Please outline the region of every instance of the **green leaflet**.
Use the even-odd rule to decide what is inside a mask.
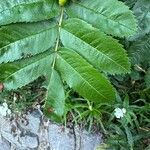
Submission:
[[[98,103],[107,101],[112,102],[115,98],[115,91],[109,81],[100,73],[95,69],[78,54],[74,51],[70,49],[62,48],[58,50],[60,51],[59,52],[56,63],[57,68],[60,72],[62,76],[62,78],[66,81],[69,86],[79,93],[83,97],[93,101],[100,102]]]
[[[57,121],[61,121],[62,118],[61,118],[64,113],[65,105],[65,94],[63,86],[63,84],[59,75],[53,68],[51,71],[51,74],[49,78],[50,78],[49,81],[48,89],[46,98],[45,109],[44,107],[45,114],[53,120]]]
[[[138,0],[135,5],[134,4],[133,11],[134,13],[137,18],[138,22],[138,31],[135,35],[134,33],[134,36],[129,39],[131,40],[135,40],[139,38],[140,37],[142,37],[149,33],[150,33],[150,1],[148,0]]]
[[[17,59],[23,58],[32,55],[34,55],[47,50],[47,49],[52,47],[56,44],[55,43],[57,36],[57,29],[56,25],[52,23],[47,21],[44,22],[37,23],[19,24],[14,24],[2,27],[1,29],[0,27],[0,63],[4,62],[13,61]]]
[[[133,64],[138,64],[142,63],[146,62],[144,63],[150,62],[150,57],[149,59],[150,53],[150,34],[149,34],[147,35],[146,35],[141,39],[134,42],[132,44],[129,49],[129,55]]]
[[[68,16],[80,18],[90,23],[95,27],[108,34],[111,34],[115,36],[124,37],[124,36],[127,37],[134,34],[137,30],[136,25],[137,27],[136,22],[132,13],[126,5],[125,5],[121,2],[117,0],[81,0],[81,2],[74,2],[69,8],[68,6],[67,13],[70,15]]]
[[[43,53],[35,56],[33,57],[28,58],[10,63],[2,64],[0,64],[0,81],[4,83],[5,90],[6,89],[8,90],[20,88],[24,86],[33,81],[39,77],[46,74],[51,67],[51,64],[53,60],[53,55],[48,51],[47,51]]]
[[[19,22],[29,22],[38,21],[51,18],[57,15],[58,15],[59,11],[58,9],[57,0],[1,0],[0,3],[0,26],[2,25]]]
[[[101,32],[85,22],[80,20],[81,19],[68,19],[64,24],[62,27],[60,35],[61,39],[62,42],[64,46],[70,48],[74,50],[80,54],[85,58],[95,67],[104,72],[112,74],[121,74],[130,72],[130,64],[124,49],[123,49],[122,45],[118,43],[118,41],[109,36],[108,36]]]

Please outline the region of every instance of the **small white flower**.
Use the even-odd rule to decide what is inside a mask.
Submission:
[[[116,112],[114,113],[115,117],[119,119],[123,117],[126,112],[126,109],[125,108],[121,109],[120,108],[116,108],[114,111]]]

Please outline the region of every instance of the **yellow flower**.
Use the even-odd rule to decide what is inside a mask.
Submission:
[[[60,6],[64,6],[67,1],[68,0],[59,0],[59,4]]]

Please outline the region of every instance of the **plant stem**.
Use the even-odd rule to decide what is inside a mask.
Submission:
[[[61,12],[59,21],[58,26],[58,35],[56,43],[54,52],[55,52],[54,60],[52,66],[52,68],[54,68],[57,56],[57,53],[56,53],[58,49],[60,40],[60,32],[63,19],[64,9],[64,7],[61,7]]]

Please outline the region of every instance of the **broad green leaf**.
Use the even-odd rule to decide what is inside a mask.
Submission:
[[[13,62],[4,64],[0,64],[0,81],[4,83],[5,90],[6,89],[8,90],[20,88],[33,81],[39,77],[46,74],[47,71],[51,68],[51,64],[53,59],[53,55],[48,51],[47,51],[42,54],[37,55],[32,57],[21,60],[20,60]]]
[[[57,121],[61,121],[61,117],[63,116],[65,107],[65,94],[63,86],[63,84],[59,75],[54,69],[52,69],[49,81],[48,89],[46,98],[45,109],[45,114],[53,120]]]
[[[51,18],[57,15],[58,15],[59,11],[58,10],[57,0],[1,0],[0,3],[0,26],[2,25],[19,22],[29,22],[38,21]]]
[[[55,24],[47,22],[40,22],[40,23],[16,24],[5,26],[1,28],[0,29],[0,63],[4,62],[13,61],[20,58],[25,57],[32,55],[34,55],[47,50],[47,49],[52,47],[56,44],[55,43],[57,36],[57,28]]]
[[[68,19],[64,24],[62,27],[60,35],[61,40],[64,46],[70,48],[74,50],[80,54],[85,58],[95,67],[104,72],[112,74],[119,74],[126,73],[130,72],[130,64],[124,49],[122,45],[118,43],[118,41],[109,36],[106,35],[85,22],[79,19]]]
[[[108,34],[111,34],[115,36],[124,37],[124,36],[127,37],[134,34],[137,30],[136,25],[137,27],[135,19],[132,13],[126,5],[125,5],[121,2],[117,0],[82,0],[78,2],[76,0],[69,8],[68,6],[67,13],[70,15],[68,16],[80,18],[90,23],[95,27]]]
[[[105,102],[107,101],[112,102],[115,98],[115,91],[109,81],[100,73],[95,69],[85,60],[77,53],[74,51],[70,49],[64,48],[60,48],[59,51],[56,63],[57,68],[60,72],[62,76],[62,78],[66,81],[69,86],[79,93],[83,97],[93,101],[100,102]]]

